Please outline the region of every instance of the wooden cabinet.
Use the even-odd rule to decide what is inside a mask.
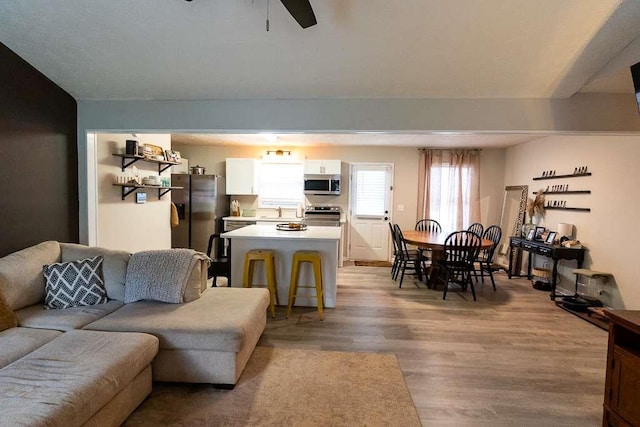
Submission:
[[[259,165],[258,160],[249,158],[226,158],[226,194],[231,196],[236,195],[258,195],[258,183]]]
[[[603,420],[603,426],[640,426],[640,311],[616,310],[614,311],[604,311],[609,320],[609,334]]]
[[[338,175],[342,174],[341,173],[341,160],[306,160],[304,164],[304,174]]]

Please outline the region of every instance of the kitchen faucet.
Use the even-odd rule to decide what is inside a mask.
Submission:
[[[276,208],[277,212],[278,212],[278,216],[279,218],[282,217],[282,209],[280,206]]]

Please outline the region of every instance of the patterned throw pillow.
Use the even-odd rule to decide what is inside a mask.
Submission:
[[[82,260],[46,265],[42,268],[46,282],[45,287],[45,309],[58,309],[107,303],[106,291],[103,278],[102,270],[103,256],[96,256]]]

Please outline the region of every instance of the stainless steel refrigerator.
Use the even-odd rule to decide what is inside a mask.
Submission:
[[[225,193],[225,182],[224,177],[213,175],[171,174],[171,186],[183,187],[182,190],[171,190],[172,201],[176,206],[178,213],[179,223],[177,227],[172,228],[172,248],[190,248],[206,253],[209,238],[211,234],[222,232],[222,218],[229,215],[230,206],[229,198]]]

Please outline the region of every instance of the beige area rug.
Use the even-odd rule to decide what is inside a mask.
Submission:
[[[419,426],[420,422],[395,356],[391,354],[354,353],[257,347],[234,390],[219,390],[207,385],[156,383],[150,397],[130,416],[125,426],[183,425],[188,426],[376,426]]]

